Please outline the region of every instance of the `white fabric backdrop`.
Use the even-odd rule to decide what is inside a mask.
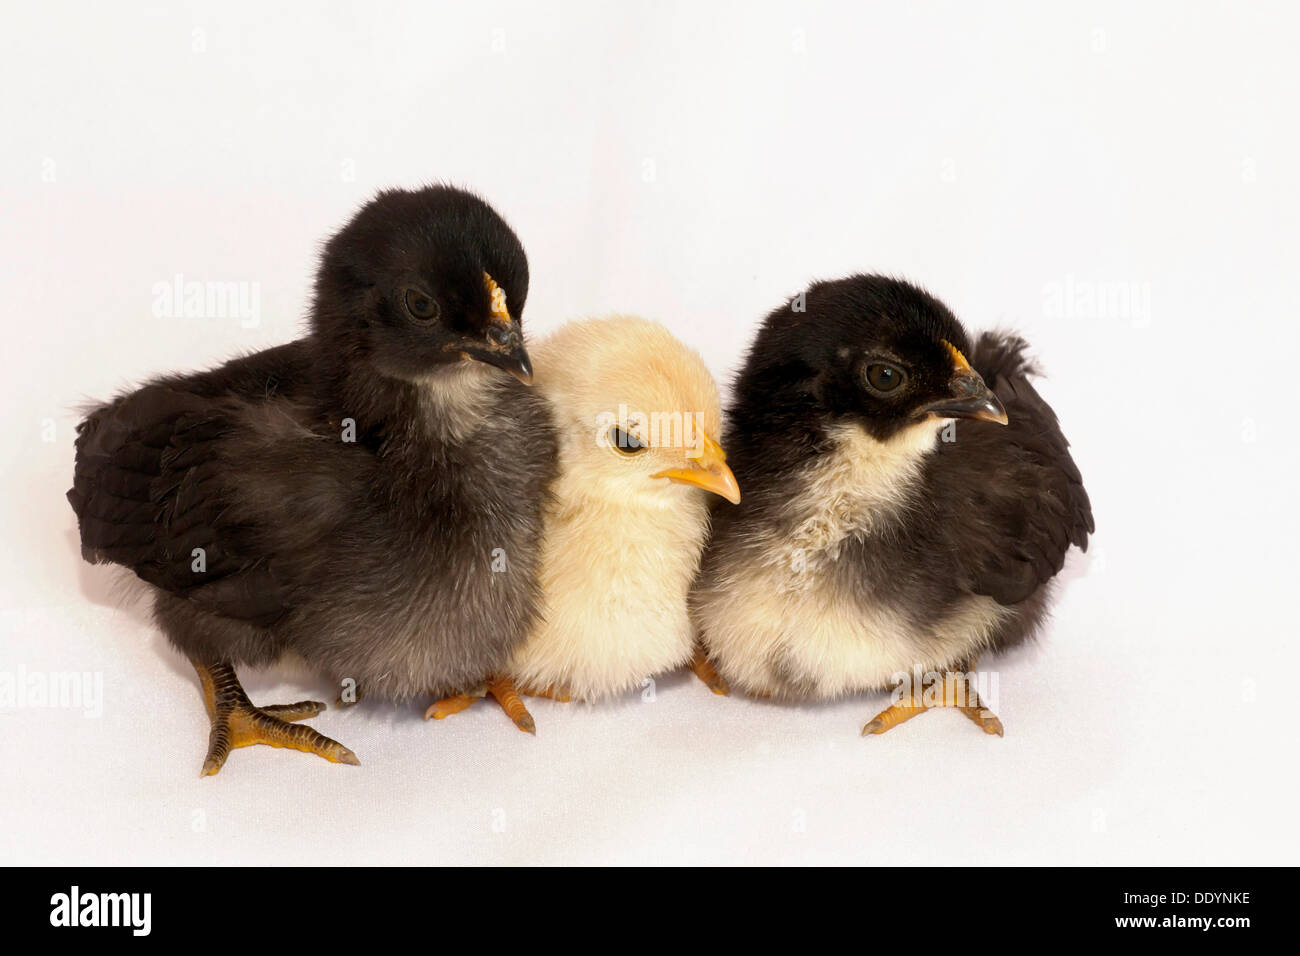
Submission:
[[[1288,4],[871,5],[737,4],[368,4],[328,11],[223,2],[135,12],[108,5],[10,4],[0,16],[0,286],[4,294],[0,674],[87,672],[103,677],[102,712],[0,705],[0,862],[348,863],[845,862],[871,863],[1294,863],[1294,539],[1297,253],[1296,10]],[[1010,324],[1031,338],[1093,498],[1099,528],[1093,552],[1071,559],[1054,621],[1041,644],[996,662],[1006,739],[987,739],[956,714],[930,714],[878,739],[857,736],[884,696],[802,708],[714,697],[692,679],[663,679],[653,698],[597,708],[537,702],[538,737],[521,735],[491,706],[428,725],[417,707],[331,711],[313,723],[360,754],[360,769],[260,747],[235,752],[218,778],[197,779],[208,728],[193,674],[106,572],[80,563],[67,502],[75,405],[160,371],[199,367],[292,338],[300,328],[318,243],[377,187],[436,179],[474,186],[516,225],[534,274],[525,322],[535,336],[573,316],[632,310],[664,321],[728,376],[760,316],[812,278],[875,269],[923,281],[974,328]],[[258,283],[259,322],[155,317],[152,288],[175,277]],[[283,670],[244,676],[255,702],[331,695],[311,676]]]

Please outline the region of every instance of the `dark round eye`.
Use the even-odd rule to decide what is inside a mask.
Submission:
[[[871,387],[880,392],[892,392],[900,386],[904,377],[903,372],[894,366],[882,363],[874,363],[867,366],[866,371],[866,378]]]
[[[418,320],[425,321],[431,320],[437,317],[439,313],[439,308],[437,302],[419,290],[413,288],[407,290],[405,294],[405,306],[412,317]]]
[[[633,435],[614,425],[608,432],[608,438],[612,447],[621,454],[628,456],[636,455],[646,450],[647,446],[643,444]]]

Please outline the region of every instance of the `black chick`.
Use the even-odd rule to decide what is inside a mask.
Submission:
[[[972,349],[963,326],[941,302],[909,283],[882,277],[861,275],[818,284],[767,317],[740,373],[725,427],[731,465],[746,494],[740,506],[715,510],[712,535],[692,597],[692,613],[709,657],[729,683],[756,695],[804,699],[897,687],[896,703],[863,729],[877,734],[937,703],[955,704],[990,733],[1002,734],[1001,723],[980,702],[967,677],[980,653],[1007,649],[1026,639],[1044,620],[1051,585],[1071,544],[1084,548],[1094,526],[1088,498],[1055,415],[1030,384],[1023,339],[984,333]]]
[[[293,650],[326,677],[390,699],[456,692],[497,671],[532,628],[538,612],[537,555],[542,502],[555,468],[556,442],[546,404],[533,391],[520,320],[528,289],[528,263],[517,236],[492,208],[465,191],[441,186],[382,192],[326,244],[318,273],[308,336],[205,372],[164,377],[92,410],[78,428],[74,488],[69,492],[87,561],[124,564],[153,587],[155,620],[198,670],[213,727],[203,774],[217,773],[232,747],[261,743],[313,752],[335,762],[358,763],[353,752],[296,721],[321,712],[321,702],[255,708],[243,694],[234,667],[267,665]]]

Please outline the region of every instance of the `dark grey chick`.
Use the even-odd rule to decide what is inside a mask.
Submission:
[[[395,699],[450,694],[496,673],[532,627],[538,612],[536,569],[542,503],[555,468],[556,444],[547,406],[528,387],[531,370],[519,322],[529,287],[526,256],[514,232],[485,202],[460,189],[437,187],[382,192],[326,244],[317,276],[309,334],[295,342],[240,358],[208,372],[159,378],[90,412],[78,429],[74,488],[67,494],[78,518],[84,558],[126,566],[153,587],[155,620],[198,670],[213,726],[203,774],[217,773],[232,747],[261,743],[313,752],[336,762],[358,763],[353,752],[296,721],[323,711],[321,702],[255,708],[236,680],[235,667],[268,665],[292,651],[333,682],[353,681],[369,695]]]

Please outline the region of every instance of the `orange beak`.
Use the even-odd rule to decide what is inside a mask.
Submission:
[[[720,445],[701,430],[697,433],[703,438],[702,446],[697,456],[688,458],[685,467],[664,470],[651,476],[655,478],[665,478],[671,481],[695,486],[712,493],[717,494],[734,504],[741,502],[741,492],[732,470],[725,464],[726,454]]]

